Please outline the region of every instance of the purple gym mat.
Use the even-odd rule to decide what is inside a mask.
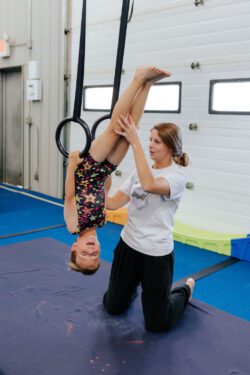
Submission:
[[[67,266],[69,247],[53,239],[46,238],[0,247],[0,375],[97,375],[101,374],[116,375],[250,375],[250,324],[235,317],[195,300],[187,307],[182,319],[172,332],[161,334],[148,333],[144,330],[142,311],[139,297],[135,300],[127,313],[118,317],[109,316],[103,309],[102,298],[108,282],[110,263],[103,262],[100,270],[94,276],[85,276],[68,270]]]

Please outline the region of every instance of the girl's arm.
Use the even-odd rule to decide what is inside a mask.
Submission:
[[[74,233],[77,229],[78,223],[78,219],[76,202],[75,197],[75,171],[77,167],[83,159],[80,159],[78,150],[77,152],[73,152],[69,154],[69,162],[66,175],[65,184],[65,190],[64,213],[64,217],[67,227],[67,228],[70,233]]]
[[[105,197],[108,197],[108,194],[110,190],[112,182],[112,178],[110,174],[106,179],[104,183],[104,187]]]
[[[67,170],[65,184],[65,201],[69,201],[75,197],[75,173],[76,167],[73,165],[69,163]]]
[[[107,197],[106,202],[106,208],[109,210],[115,210],[120,208],[127,204],[130,200],[130,197],[124,193],[120,191],[118,191],[115,195],[111,197]]]
[[[111,187],[112,179],[111,174],[106,180],[104,185],[105,193],[105,205],[106,209],[111,210],[115,210],[120,208],[127,204],[129,202],[130,198],[128,195],[119,190],[120,191],[116,192],[114,196],[110,197],[108,195],[109,191]],[[124,138],[124,143],[125,141],[128,145],[128,143]]]
[[[68,201],[72,200],[75,196],[75,171],[77,167],[82,161],[82,160],[84,160],[79,157],[79,151],[74,151],[76,152],[71,152],[69,155],[69,162],[66,175],[65,186],[65,201],[68,200]]]
[[[161,177],[155,178],[154,177],[148,163],[135,126],[131,115],[126,118],[124,116],[120,116],[119,123],[122,129],[122,132],[116,132],[125,137],[127,141],[131,144],[134,155],[137,170],[138,174],[143,190],[149,193],[163,195],[170,195],[170,187],[166,179]]]

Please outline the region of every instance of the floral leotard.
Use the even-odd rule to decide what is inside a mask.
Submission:
[[[104,225],[106,216],[105,203],[104,183],[106,179],[116,168],[114,165],[107,160],[100,162],[95,161],[89,153],[75,171],[75,194],[78,216],[78,228],[76,233],[80,233],[85,229],[95,227],[100,227]]]

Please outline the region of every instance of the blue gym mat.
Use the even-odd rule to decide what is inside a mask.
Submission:
[[[93,375],[97,374],[122,375],[134,374],[141,375],[207,375],[216,374],[220,375],[237,374],[246,375],[250,373],[249,353],[250,349],[250,327],[249,323],[195,300],[185,310],[183,317],[174,330],[168,333],[156,334],[149,333],[144,330],[142,310],[138,296],[128,312],[119,317],[112,317],[105,312],[102,305],[102,297],[108,282],[110,264],[104,261],[99,271],[94,276],[85,276],[68,270],[66,266],[69,250],[68,246],[52,239],[45,238],[3,246],[0,250],[0,284],[1,294],[0,339],[1,344],[0,359],[0,373],[7,375],[25,375],[29,374],[44,375],[58,374],[63,375]]]
[[[0,183],[0,235],[6,235],[20,230],[24,231],[43,228],[63,222],[63,207],[53,205],[53,204],[20,194],[23,192],[61,204],[64,202],[58,199],[49,197],[43,194],[32,192],[19,188],[11,187],[11,191],[5,189],[6,185]],[[202,301],[234,314],[246,320],[250,321],[250,305],[248,296],[250,295],[250,263],[241,261],[236,265],[231,266],[210,276],[198,281],[195,289],[194,296]],[[182,278],[228,259],[228,257],[209,251],[203,250],[190,246],[175,242],[175,263],[174,282]],[[0,245],[4,246],[10,244],[46,237],[51,237],[71,246],[76,237],[68,233],[65,227],[54,229],[44,230],[30,234],[23,235],[7,238],[0,238]],[[98,236],[101,243],[102,251],[101,257],[105,260],[111,262],[113,258],[113,251],[118,241],[123,226],[108,223],[102,228],[98,229]]]
[[[195,297],[202,301],[203,301],[216,307],[247,320],[250,321],[250,262],[241,261],[240,262],[213,274],[206,278],[200,279],[195,292]]]
[[[25,191],[18,189],[6,190],[3,186],[0,190],[0,199],[1,203],[0,208],[0,236],[8,235],[16,233],[23,232],[53,225],[64,224],[63,211],[63,207],[28,196],[20,193]],[[52,200],[51,202],[59,203],[59,200]],[[64,202],[60,202],[61,206]]]

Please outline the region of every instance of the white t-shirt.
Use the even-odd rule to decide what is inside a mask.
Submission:
[[[172,252],[173,248],[173,218],[179,204],[181,196],[183,195],[185,184],[185,176],[183,172],[183,168],[173,162],[170,167],[159,169],[152,169],[153,177],[162,177],[166,179],[170,186],[170,196],[164,196],[148,193],[142,190],[141,184],[136,170],[119,189],[131,198],[127,210],[128,215],[127,222],[121,233],[121,237],[127,245],[136,250],[147,255],[158,256],[166,255]]]

